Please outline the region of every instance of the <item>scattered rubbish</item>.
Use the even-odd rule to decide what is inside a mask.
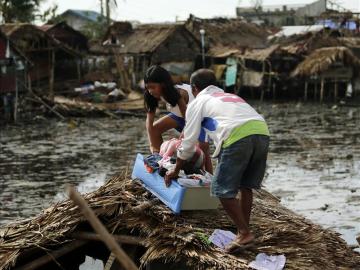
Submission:
[[[255,257],[257,258],[253,261],[249,263],[249,267],[259,270],[281,270],[284,268],[286,261],[286,257],[283,255],[279,255],[275,256],[271,255],[270,256],[265,254],[266,253],[260,253]]]
[[[209,239],[213,244],[222,249],[224,249],[232,242],[236,239],[236,235],[230,231],[227,231],[219,229],[215,229],[211,236],[210,235]]]

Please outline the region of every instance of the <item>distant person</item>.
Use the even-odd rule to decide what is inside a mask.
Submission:
[[[146,128],[150,145],[150,151],[153,153],[159,153],[161,145],[163,141],[162,134],[171,129],[175,129],[180,132],[182,132],[185,125],[185,115],[188,104],[194,100],[190,85],[186,84],[182,84],[174,85],[172,78],[168,71],[160,66],[154,65],[147,70],[144,79],[145,86],[144,97],[144,105],[147,113],[146,124]],[[207,141],[207,136],[204,129],[198,136],[199,145],[205,155],[205,170],[212,173],[212,166],[209,154],[209,145]],[[155,121],[155,113],[160,101],[165,102],[168,114]]]
[[[187,121],[184,130],[184,136],[181,144],[178,149],[176,165],[174,171],[169,171],[165,177],[165,182],[167,186],[171,184],[171,179],[177,178],[180,170],[188,157],[192,155],[202,127],[204,127],[210,138],[214,141],[216,148],[214,156],[219,158],[211,186],[211,194],[219,198],[225,210],[236,225],[238,232],[236,240],[227,247],[227,251],[231,253],[240,248],[244,248],[255,239],[249,228],[249,223],[252,209],[253,195],[252,189],[259,189],[264,176],[269,144],[269,132],[265,120],[253,108],[237,95],[227,93],[214,85],[216,81],[214,73],[207,69],[201,69],[192,74],[190,81],[195,100],[187,107],[186,117]],[[237,194],[240,189],[241,199],[237,199]]]

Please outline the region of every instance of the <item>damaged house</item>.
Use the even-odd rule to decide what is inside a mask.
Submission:
[[[61,42],[69,46],[73,49],[80,52],[87,53],[89,48],[88,47],[88,39],[85,35],[71,27],[67,23],[63,21],[56,24],[47,24],[37,27],[48,34],[52,37]]]
[[[239,87],[238,80],[238,74],[241,67],[236,56],[244,53],[245,50],[250,49],[262,49],[267,47],[267,40],[268,32],[254,24],[248,23],[240,19],[229,19],[223,18],[203,19],[190,15],[189,19],[186,22],[186,27],[201,43],[201,32],[204,36],[204,49],[205,53],[203,61],[197,58],[196,69],[204,66],[212,68],[215,72],[217,78],[226,90],[233,92],[232,91]]]
[[[292,77],[298,77],[304,80],[304,98],[307,99],[310,88],[309,85],[312,85],[311,89],[313,93],[314,99],[319,98],[321,103],[325,97],[333,97],[336,102],[339,96],[345,97],[345,95],[352,96],[353,92],[353,83],[358,76],[360,65],[360,59],[355,56],[349,48],[337,46],[338,47],[328,47],[316,49],[301,62],[292,73]]]
[[[119,62],[116,58],[121,57],[121,61],[127,69],[133,84],[138,82],[142,79],[147,68],[152,65],[159,64],[168,70],[176,77],[175,80],[188,80],[190,74],[194,68],[194,61],[200,52],[200,44],[193,34],[187,30],[183,24],[145,24],[134,27],[128,22],[115,22],[108,29],[103,40],[103,47],[110,51],[116,56],[115,59]]]
[[[3,118],[7,121],[13,118],[16,122],[17,115],[18,97],[21,92],[25,91],[25,87],[27,78],[27,73],[29,68],[31,64],[27,58],[15,45],[1,30],[0,32],[0,119]]]
[[[42,94],[47,94],[51,97],[54,97],[55,86],[59,89],[66,80],[74,79],[78,80],[80,77],[80,72],[81,54],[65,44],[55,39],[45,32],[30,24],[5,24],[0,26],[0,30],[2,30],[8,38],[12,40],[15,44],[33,64],[32,68],[29,73],[27,86],[30,90],[32,88]],[[68,65],[70,61],[72,64]]]

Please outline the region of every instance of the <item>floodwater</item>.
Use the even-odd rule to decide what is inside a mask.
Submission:
[[[355,236],[360,232],[360,107],[339,107],[328,105],[291,103],[254,103],[255,108],[264,115],[269,125],[272,136],[267,173],[264,182],[265,188],[281,198],[283,204],[296,212],[325,227],[338,231],[349,244],[356,244]],[[144,119],[134,118],[115,119],[96,118],[92,119],[76,119],[78,125],[54,119],[40,119],[30,124],[2,127],[0,131],[0,225],[36,215],[45,207],[64,198],[64,188],[67,183],[76,184],[81,192],[91,191],[103,184],[105,180],[127,168],[134,159],[137,152],[147,153],[148,149],[144,123]]]

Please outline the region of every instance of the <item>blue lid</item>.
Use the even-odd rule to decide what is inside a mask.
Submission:
[[[144,158],[141,154],[138,154],[135,161],[132,174],[132,179],[139,179],[143,183],[144,187],[157,197],[175,213],[180,213],[181,209],[181,205],[183,200],[186,188],[183,187],[173,180],[170,186],[167,188],[164,182],[164,178],[159,175],[157,171],[153,173],[149,173],[146,169],[143,162]]]

